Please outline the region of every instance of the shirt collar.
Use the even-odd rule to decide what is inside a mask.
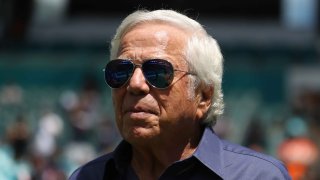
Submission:
[[[219,176],[223,178],[223,172],[222,174],[223,167],[222,160],[223,156],[222,151],[222,146],[221,141],[218,137],[214,132],[214,130],[210,127],[206,127],[203,134],[198,147],[193,156],[196,158],[204,165]],[[132,154],[132,152],[131,145],[127,142],[124,139],[117,147],[114,152],[113,157],[115,162],[116,168],[120,173],[123,173],[130,162]]]
[[[210,127],[206,127],[203,134],[198,147],[193,156],[195,157],[202,163],[210,169],[215,173],[221,177],[223,177],[223,173],[222,172],[223,168],[222,159],[223,158],[222,153],[222,145],[220,140],[214,132],[212,128]]]

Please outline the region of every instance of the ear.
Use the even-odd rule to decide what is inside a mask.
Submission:
[[[205,86],[200,86],[199,98],[199,102],[196,116],[197,116],[198,119],[203,119],[205,115],[208,111],[212,103],[212,97],[214,92],[214,88],[212,87],[207,87],[209,86],[203,87]]]

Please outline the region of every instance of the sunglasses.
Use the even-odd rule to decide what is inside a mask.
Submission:
[[[129,60],[119,59],[109,61],[104,70],[105,80],[108,85],[112,88],[119,88],[126,84],[129,80],[133,74],[135,69],[138,67],[142,69],[143,74],[148,84],[155,88],[162,89],[166,88],[170,86],[173,80],[174,76],[174,71],[184,72],[188,74],[194,74],[187,71],[177,70],[179,69],[174,69],[172,64],[166,60],[160,59],[152,59],[144,61],[142,64],[135,64]]]

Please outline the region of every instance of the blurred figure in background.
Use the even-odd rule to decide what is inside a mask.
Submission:
[[[72,132],[71,133],[71,137],[73,141],[86,142],[92,141],[93,136],[95,133],[95,129],[96,125],[100,122],[102,118],[100,113],[101,109],[101,100],[100,96],[101,96],[100,90],[95,78],[90,74],[86,74],[84,78],[81,89],[76,93],[69,91],[61,97],[60,102],[66,117],[71,127]],[[72,104],[69,103],[72,102]]]
[[[278,151],[278,157],[285,163],[288,168],[289,173],[291,176],[293,180],[297,180],[308,179],[307,176],[314,176],[314,169],[310,169],[312,168],[316,168],[314,167],[319,160],[319,150],[315,143],[313,141],[306,137],[295,137],[286,140],[281,144],[280,145]]]
[[[262,125],[261,122],[258,118],[254,117],[253,117],[250,122],[250,123],[247,128],[247,131],[245,135],[243,145],[250,148],[255,150],[259,152],[266,153],[266,145],[267,147],[266,141],[265,130]]]
[[[31,180],[32,174],[32,168],[29,162],[29,145],[31,138],[31,133],[29,127],[25,118],[23,115],[18,115],[14,122],[8,126],[6,133],[6,137],[3,145],[0,144],[0,179],[17,180]]]
[[[46,112],[40,118],[38,122],[38,128],[35,134],[34,143],[34,150],[37,154],[42,156],[45,157],[49,157],[53,155],[58,149],[58,140],[62,135],[64,124],[62,119],[60,115],[51,111],[52,110],[46,110]]]
[[[278,156],[287,166],[290,174],[293,180],[309,180],[320,179],[319,169],[315,171],[315,168],[319,168],[320,156],[320,150],[319,148],[320,142],[318,133],[320,132],[319,125],[320,115],[319,117],[320,103],[320,92],[315,90],[303,90],[294,100],[292,106],[292,113],[291,117],[287,119],[285,123],[284,130],[286,137],[283,142],[279,145],[278,150]]]
[[[64,123],[62,118],[59,114],[54,112],[51,108],[47,107],[43,109],[44,112],[38,121],[37,131],[34,135],[31,157],[30,157],[34,167],[33,175],[33,179],[40,179],[61,180],[65,179],[65,175],[62,168],[59,164],[62,148],[59,142],[59,138],[61,138],[64,127]]]
[[[17,119],[16,120],[12,125],[8,127],[7,132],[7,140],[13,149],[14,153],[14,159],[18,161],[22,159],[26,158],[26,157],[28,150],[31,137],[31,133],[28,125],[23,115],[18,115]]]

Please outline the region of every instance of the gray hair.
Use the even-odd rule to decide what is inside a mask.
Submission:
[[[138,24],[151,21],[158,21],[167,23],[180,28],[192,34],[188,40],[184,53],[187,62],[189,66],[189,69],[197,74],[197,79],[199,79],[201,83],[208,87],[212,87],[214,91],[211,106],[208,111],[204,123],[209,126],[215,124],[217,119],[223,112],[224,106],[222,89],[221,84],[222,84],[223,64],[223,58],[218,44],[215,39],[210,36],[202,26],[196,21],[180,13],[173,10],[156,10],[152,11],[142,10],[137,10],[125,18],[117,29],[116,33],[111,42],[110,59],[116,59],[121,39],[131,28]],[[196,85],[200,83],[192,83]]]

